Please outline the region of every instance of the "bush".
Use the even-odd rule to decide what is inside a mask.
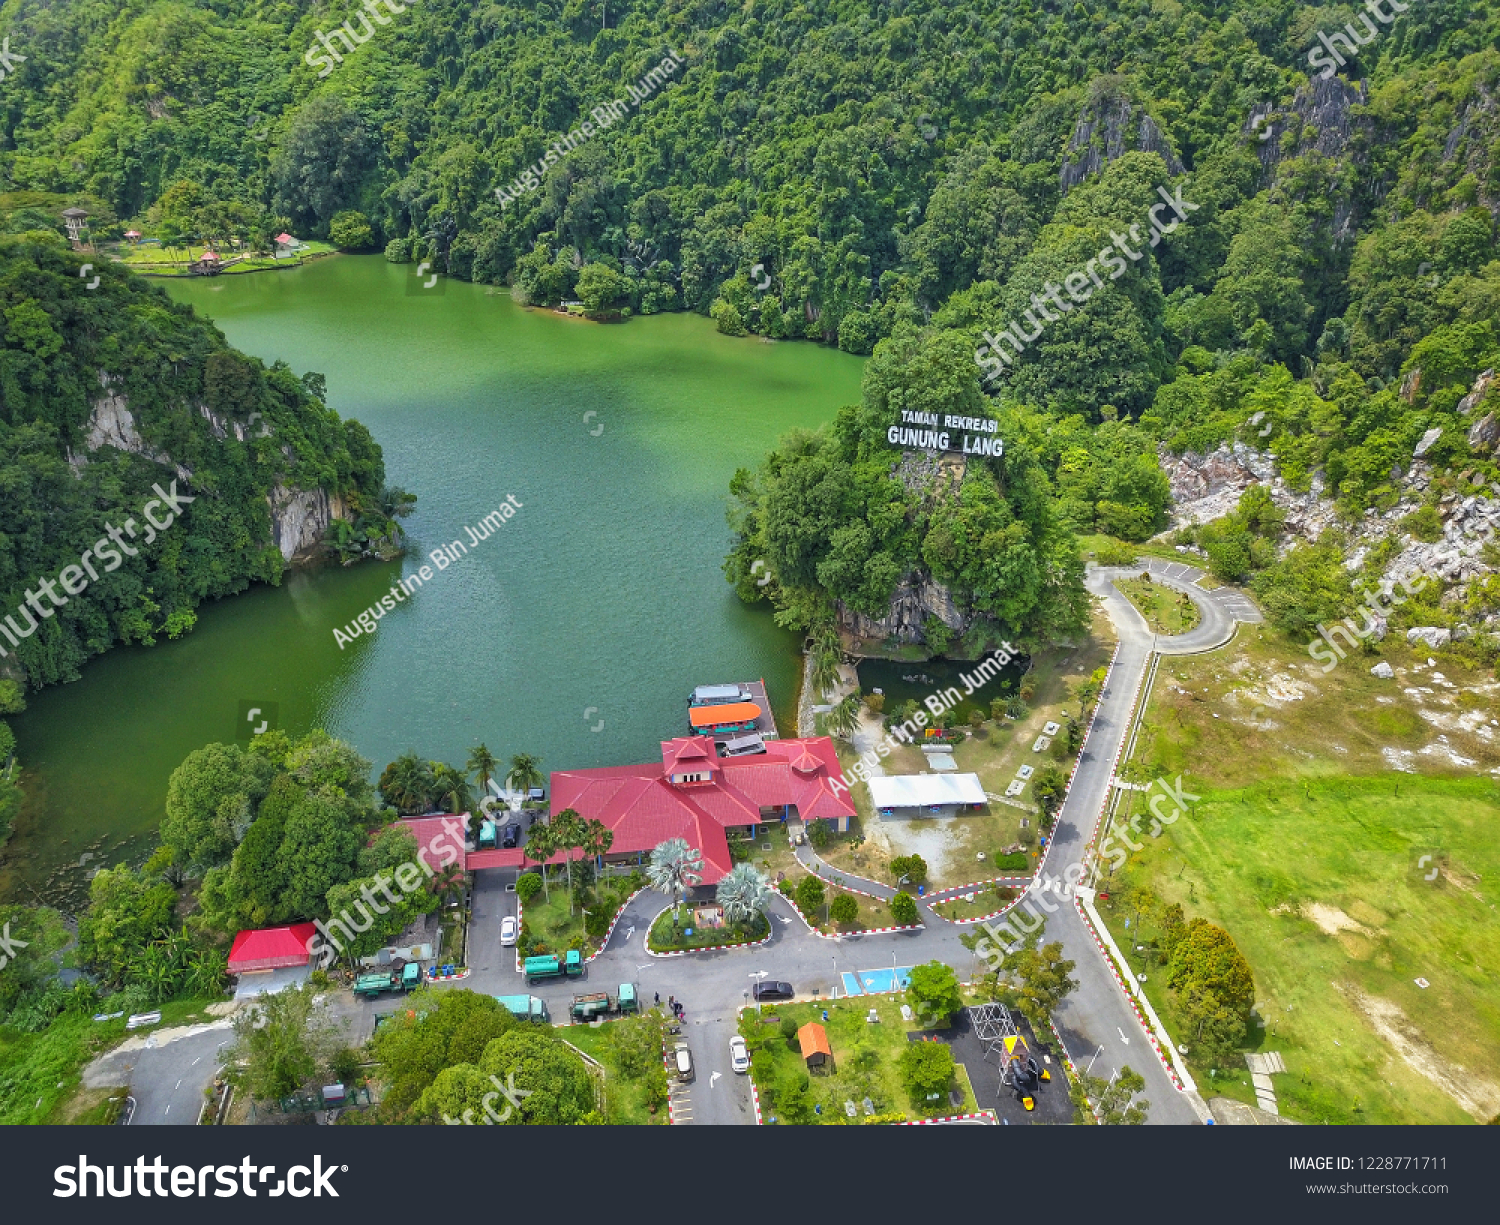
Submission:
[[[810,844],[816,849],[826,848],[832,840],[833,835],[826,820],[816,819],[807,823],[807,833]]]
[[[1023,720],[1029,715],[1030,710],[1025,699],[1019,693],[1011,695],[1005,699],[1005,715],[1014,720]]]
[[[715,322],[720,333],[732,336],[746,336],[746,328],[740,311],[731,303],[723,299],[716,299],[710,307],[709,315]]]
[[[330,224],[330,241],[341,249],[359,249],[368,247],[373,243],[374,237],[370,221],[364,214],[353,210],[346,210],[335,215]]]
[[[516,882],[516,890],[518,898],[523,905],[530,902],[533,897],[542,889],[543,883],[540,874],[533,872],[527,872],[520,875]]]
[[[955,1065],[952,1053],[948,1046],[939,1042],[922,1041],[910,1043],[901,1053],[897,1062],[901,1081],[916,1109],[930,1112],[945,1106],[945,1096],[954,1078]]]
[[[789,1017],[784,1017],[780,1019],[778,1028],[782,1036],[790,1044],[794,1042],[798,1027],[796,1021]]]
[[[915,924],[919,921],[919,912],[915,901],[907,892],[902,891],[895,894],[891,901],[891,912],[894,923],[899,926],[907,926]]]
[[[859,906],[857,901],[851,894],[842,894],[831,902],[829,913],[832,920],[836,923],[842,925],[848,925],[853,923],[857,920],[859,912]]]
[[[799,907],[808,918],[812,920],[825,901],[825,891],[823,881],[816,876],[808,875],[801,879],[796,886],[796,900]]]
[[[410,262],[412,255],[412,242],[410,238],[394,238],[387,243],[384,253],[387,261],[397,264],[402,264]]]
[[[927,879],[928,867],[924,859],[919,855],[914,854],[909,856],[898,856],[892,859],[890,865],[890,871],[898,883],[904,875],[913,883],[921,883]]]
[[[1024,871],[1029,869],[1031,864],[1030,857],[1024,852],[1015,852],[1010,854],[995,856],[994,865],[998,871]]]
[[[1131,566],[1138,560],[1138,550],[1125,543],[1113,540],[1108,540],[1095,551],[1095,561],[1102,566]]]

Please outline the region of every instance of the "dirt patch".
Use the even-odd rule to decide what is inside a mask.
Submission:
[[[1351,932],[1365,937],[1377,934],[1337,908],[1314,902],[1302,904],[1300,914],[1316,924],[1325,934],[1336,937],[1345,932]]]
[[[1335,987],[1351,1002],[1374,1031],[1397,1052],[1405,1063],[1437,1086],[1477,1121],[1486,1121],[1500,1111],[1500,1087],[1439,1055],[1426,1040],[1424,1035],[1393,1002],[1367,995],[1352,984],[1334,983]]]

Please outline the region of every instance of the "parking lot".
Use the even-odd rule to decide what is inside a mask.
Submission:
[[[669,1044],[686,1040],[692,1052],[696,1077],[692,1083],[682,1084],[671,1078],[673,1120],[676,1125],[753,1125],[755,1120],[748,1076],[731,1071],[729,1041],[736,1032],[737,1016],[731,1011],[719,1014],[690,1015],[679,1037],[669,1039]]]

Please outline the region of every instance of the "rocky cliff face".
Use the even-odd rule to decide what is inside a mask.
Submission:
[[[1080,114],[1065,151],[1060,177],[1061,185],[1065,193],[1128,151],[1134,150],[1158,153],[1171,175],[1180,175],[1185,169],[1155,121],[1142,110],[1138,115],[1129,98],[1118,92],[1092,100]]]
[[[1431,444],[1425,436],[1399,479],[1401,500],[1384,513],[1370,509],[1355,523],[1341,520],[1318,475],[1307,493],[1294,492],[1275,472],[1271,455],[1241,443],[1225,444],[1208,454],[1162,452],[1158,459],[1170,482],[1173,504],[1173,530],[1182,526],[1207,522],[1233,510],[1243,490],[1255,484],[1265,485],[1274,503],[1287,513],[1284,550],[1299,540],[1313,542],[1330,528],[1338,527],[1351,538],[1346,564],[1350,571],[1361,567],[1373,546],[1395,536],[1403,547],[1384,569],[1383,586],[1421,575],[1435,577],[1450,589],[1445,602],[1457,600],[1464,584],[1491,571],[1482,556],[1490,540],[1500,540],[1500,487],[1473,483],[1470,473],[1459,474],[1460,490],[1447,491],[1437,504],[1444,532],[1438,541],[1423,542],[1397,528],[1398,522],[1422,506],[1432,486],[1433,466],[1422,456]],[[1481,373],[1460,406],[1466,414],[1494,401],[1495,371]],[[1493,412],[1484,414],[1469,433],[1500,436]]]
[[[972,626],[974,618],[961,612],[948,588],[920,570],[904,576],[893,595],[889,611],[881,618],[872,618],[836,602],[837,623],[843,634],[871,644],[893,641],[903,645],[924,644],[923,627],[929,616],[938,618],[958,637]],[[928,503],[955,495],[966,471],[967,457],[950,453],[914,451],[902,454],[892,465],[892,473],[905,487]]]
[[[898,585],[887,614],[877,619],[847,608],[840,601],[837,605],[839,627],[846,633],[866,642],[875,643],[891,641],[904,645],[924,643],[923,627],[929,616],[936,617],[952,630],[956,638],[970,628],[973,621],[959,610],[949,589],[924,574],[918,573],[903,579]]]
[[[320,489],[306,490],[277,483],[267,496],[272,524],[272,537],[284,559],[289,563],[310,560],[318,554],[331,522],[347,514],[342,501]],[[105,446],[140,456],[172,469],[185,485],[192,483],[193,471],[166,454],[152,447],[142,438],[125,396],[117,392],[107,373],[101,372],[99,378],[104,394],[94,404],[84,441],[86,454],[69,453],[69,463],[77,470],[87,464],[89,455]],[[223,439],[231,435],[242,442],[250,433],[270,432],[269,426],[256,421],[250,429],[236,421],[224,421],[203,405],[200,410],[215,437]]]
[[[1356,136],[1366,140],[1371,132],[1370,120],[1353,116],[1351,108],[1368,103],[1369,91],[1366,81],[1351,82],[1336,74],[1326,79],[1315,75],[1295,91],[1290,107],[1280,108],[1269,102],[1256,105],[1247,121],[1245,131],[1256,139],[1267,184],[1275,179],[1278,165],[1287,158],[1313,155],[1335,161],[1345,156]],[[1334,199],[1333,234],[1340,239],[1352,234],[1355,222],[1353,203],[1345,193]],[[1283,139],[1290,132],[1293,137],[1283,149]]]

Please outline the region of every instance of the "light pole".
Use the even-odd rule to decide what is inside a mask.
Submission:
[[[765,971],[758,971],[749,973],[749,977],[758,983],[766,978],[769,973]],[[755,996],[757,1011],[757,1017],[761,1016],[761,1002],[758,992]]]
[[[831,954],[831,961],[833,968],[833,985],[831,994],[831,998],[837,998],[839,982],[839,975],[837,969],[836,956]]]

